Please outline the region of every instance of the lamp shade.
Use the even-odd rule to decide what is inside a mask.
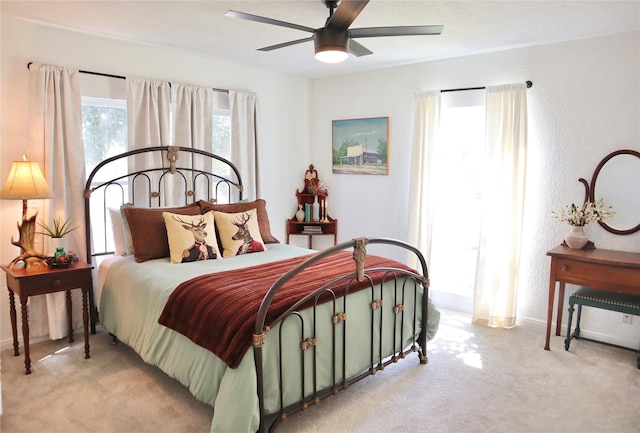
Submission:
[[[8,178],[0,191],[0,199],[7,199],[23,200],[52,198],[54,195],[46,181],[40,168],[37,162],[33,161],[14,161]]]

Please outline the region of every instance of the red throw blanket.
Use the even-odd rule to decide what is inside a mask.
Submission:
[[[252,343],[252,335],[261,301],[269,289],[279,277],[310,256],[305,256],[231,271],[199,276],[180,284],[171,294],[159,319],[159,323],[184,335],[197,344],[211,351],[232,368],[236,368]],[[297,301],[337,277],[355,272],[355,265],[350,253],[342,251],[315,264],[283,286],[272,301],[267,318],[267,323],[276,318]],[[365,269],[384,267],[389,267],[409,270],[410,268],[400,263],[376,256],[368,255],[365,261]],[[333,288],[340,297],[344,295],[346,282],[339,287]],[[350,292],[367,287],[366,283],[351,285]],[[383,272],[378,272],[374,279],[374,283],[380,282],[383,276]],[[329,300],[329,296],[325,296],[325,301]]]

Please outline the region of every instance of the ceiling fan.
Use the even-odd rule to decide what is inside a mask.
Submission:
[[[324,27],[316,29],[301,25],[236,11],[230,10],[226,12],[225,16],[301,30],[313,34],[309,37],[257,49],[261,51],[269,51],[309,41],[314,41],[316,59],[328,63],[336,63],[346,59],[349,52],[358,57],[372,54],[371,50],[352,39],[357,38],[390,36],[441,35],[444,26],[440,25],[409,26],[375,27],[349,29],[349,27],[368,3],[370,0],[345,0],[339,1],[321,0],[329,9],[329,14]]]

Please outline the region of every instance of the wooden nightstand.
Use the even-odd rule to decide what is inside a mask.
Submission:
[[[82,262],[76,262],[67,268],[40,268],[27,270],[23,267],[15,267],[9,270],[8,266],[1,266],[6,274],[9,293],[10,307],[10,314],[13,338],[14,356],[19,356],[19,348],[17,336],[17,318],[15,304],[14,293],[19,296],[21,306],[22,324],[22,329],[24,344],[26,374],[31,374],[31,364],[29,348],[29,331],[27,299],[31,296],[66,291],[66,304],[69,327],[69,342],[73,342],[72,307],[70,289],[82,289],[83,317],[85,348],[85,359],[90,358],[89,349],[88,304],[87,306],[88,291],[92,289],[92,266]]]

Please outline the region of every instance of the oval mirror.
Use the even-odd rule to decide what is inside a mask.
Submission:
[[[599,164],[594,172],[591,182],[590,195],[591,202],[602,199],[607,206],[612,206],[616,214],[605,222],[598,222],[604,229],[612,233],[623,235],[634,233],[640,230],[640,152],[632,150],[619,150],[607,155]]]

